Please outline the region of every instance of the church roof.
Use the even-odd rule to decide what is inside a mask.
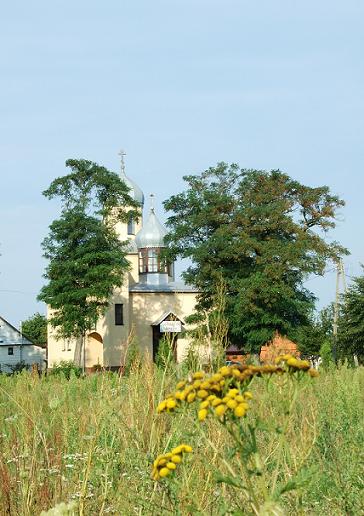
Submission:
[[[188,285],[181,281],[175,281],[162,284],[155,284],[141,283],[137,283],[129,287],[129,292],[134,293],[157,293],[161,292],[166,293],[198,293],[199,291],[195,287]]]
[[[153,208],[151,208],[148,219],[146,221],[143,225],[142,229],[136,234],[135,239],[136,244],[138,249],[143,248],[165,247],[164,238],[166,236],[167,232],[166,228],[161,224],[156,216]]]

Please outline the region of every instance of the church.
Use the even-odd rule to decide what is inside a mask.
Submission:
[[[127,258],[130,263],[130,269],[125,275],[123,286],[114,291],[107,312],[97,323],[93,331],[87,334],[81,360],[86,370],[99,367],[117,371],[123,364],[127,347],[132,340],[144,354],[155,360],[161,338],[168,335],[176,361],[182,361],[190,344],[186,332],[186,317],[193,313],[196,302],[197,290],[175,279],[174,264],[166,264],[160,258],[160,253],[165,246],[164,239],[167,232],[156,216],[152,195],[148,212],[145,221],[143,216],[144,198],[143,192],[135,182],[125,175],[124,155],[121,153],[121,177],[130,189],[129,195],[141,205],[142,214],[138,221],[131,220],[127,223],[118,223],[116,229],[122,241],[129,240]],[[62,361],[75,361],[78,346],[76,340],[56,340],[54,330],[48,325],[48,368]]]

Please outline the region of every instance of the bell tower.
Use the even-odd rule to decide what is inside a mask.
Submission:
[[[154,194],[150,195],[150,209],[148,217],[142,228],[137,234],[135,238],[135,242],[138,249],[139,265],[139,282],[154,285],[162,285],[174,280],[173,264],[169,264],[161,255],[162,251],[166,246],[164,239],[167,233],[166,229],[160,222],[155,214],[154,201]]]

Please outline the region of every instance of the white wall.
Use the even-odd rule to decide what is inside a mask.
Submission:
[[[15,366],[17,364],[22,361],[26,364],[30,366],[33,364],[38,364],[39,368],[42,369],[45,367],[45,349],[39,347],[34,345],[13,345],[13,346],[1,344],[0,347],[0,366],[2,372],[11,372],[9,365]],[[13,355],[9,355],[8,352],[9,347],[13,347]]]

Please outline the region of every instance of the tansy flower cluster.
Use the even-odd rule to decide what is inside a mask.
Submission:
[[[152,476],[153,480],[159,480],[169,475],[175,470],[177,466],[182,460],[183,453],[192,453],[192,447],[185,444],[181,444],[168,453],[158,456],[155,460],[153,464]]]
[[[221,367],[218,372],[209,376],[202,372],[196,372],[189,379],[180,381],[177,385],[175,393],[170,395],[157,406],[157,413],[173,412],[185,403],[189,404],[200,401],[198,416],[199,420],[204,421],[210,412],[218,417],[232,416],[238,418],[244,416],[249,408],[248,400],[252,398],[252,394],[246,391],[251,380],[256,376],[260,377],[264,375],[291,373],[298,371],[308,371],[311,376],[317,376],[317,372],[310,368],[309,362],[299,360],[289,355],[282,355],[276,359],[276,364],[259,366],[247,365],[238,366],[234,365]]]
[[[309,361],[305,360],[301,360],[294,357],[288,354],[278,356],[275,360],[275,363],[279,365],[284,365],[288,368],[288,372],[293,372],[300,371],[307,372],[312,378],[319,375],[318,371],[310,367]]]

